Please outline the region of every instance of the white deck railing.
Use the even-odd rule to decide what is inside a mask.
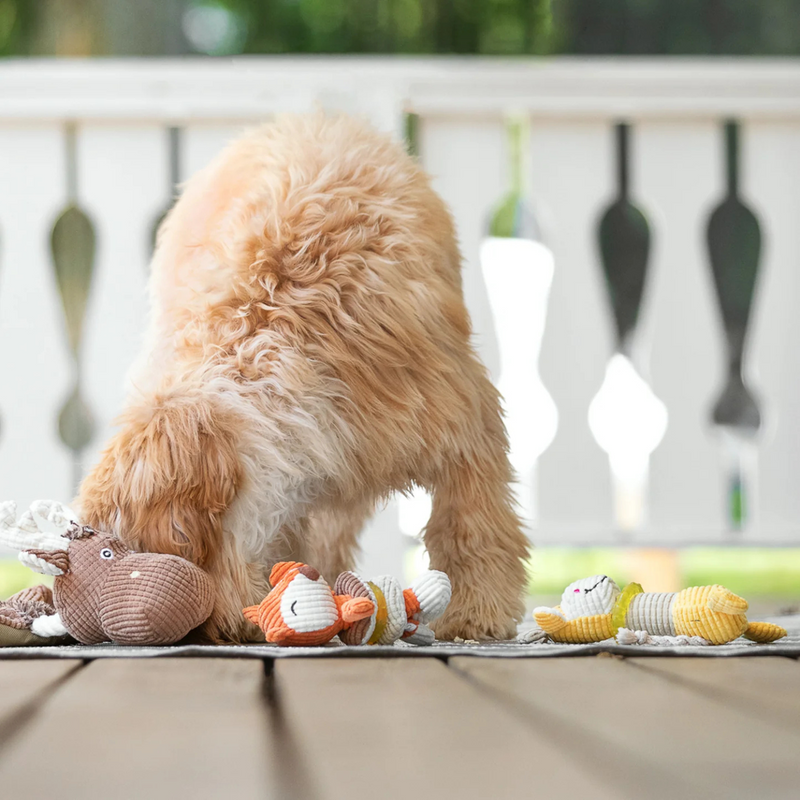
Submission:
[[[737,539],[753,543],[800,542],[800,497],[795,470],[800,457],[800,313],[800,63],[793,61],[531,60],[266,58],[225,61],[2,62],[0,66],[0,494],[25,503],[35,496],[70,497],[72,490],[71,455],[58,437],[56,418],[73,385],[74,373],[49,247],[51,225],[67,202],[66,126],[75,125],[77,201],[93,220],[98,246],[80,357],[82,390],[98,425],[84,462],[94,459],[124,398],[124,374],[137,349],[146,314],[145,291],[152,224],[171,197],[169,127],[181,128],[179,175],[186,177],[205,164],[240,128],[282,110],[337,109],[369,115],[378,126],[401,133],[404,112],[418,113],[421,160],[456,217],[465,260],[465,288],[480,351],[497,378],[499,349],[477,254],[488,216],[507,184],[503,115],[521,111],[531,117],[531,182],[536,210],[556,264],[539,364],[541,377],[559,412],[558,431],[537,467],[538,523],[533,537],[540,542],[599,542],[619,539],[609,466],[587,425],[588,406],[600,387],[612,348],[612,329],[596,246],[598,216],[614,197],[614,124],[632,122],[632,185],[635,201],[649,216],[654,241],[641,323],[651,387],[669,410],[668,432],[650,460],[648,515],[640,529],[626,534],[628,541],[674,543],[726,541],[726,471],[708,415],[724,379],[723,340],[704,243],[708,214],[725,194],[721,122],[732,117],[742,122],[742,195],[759,216],[765,244],[745,366],[767,421],[757,449],[748,524]],[[395,507],[387,509],[368,537],[388,564],[401,549]]]

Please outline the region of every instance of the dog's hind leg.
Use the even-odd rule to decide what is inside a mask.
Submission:
[[[429,481],[433,496],[432,513],[424,535],[432,569],[440,569],[449,575],[453,586],[452,600],[445,614],[434,626],[438,637],[448,639],[458,636],[468,639],[505,639],[513,637],[524,610],[523,597],[526,581],[524,561],[528,552],[528,543],[515,510],[510,485],[512,473],[507,456],[507,439],[500,416],[497,394],[485,376],[481,375],[478,390],[481,398],[480,425],[473,419],[459,439],[459,449],[444,456],[434,469]]]

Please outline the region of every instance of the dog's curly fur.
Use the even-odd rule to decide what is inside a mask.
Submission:
[[[454,589],[451,606],[437,628],[440,637],[503,638],[512,635],[522,612],[526,542],[512,504],[506,439],[497,394],[470,344],[470,323],[462,295],[459,254],[451,218],[423,172],[399,145],[352,118],[313,115],[284,117],[244,135],[190,182],[160,231],[151,278],[152,318],[147,346],[133,377],[136,391],[122,417],[120,429],[82,485],[78,501],[86,524],[115,531],[132,547],[182,555],[206,567],[217,581],[218,599],[208,630],[218,640],[240,640],[252,632],[240,610],[263,599],[272,562],[292,557],[316,565],[328,579],[350,566],[359,530],[379,499],[417,484],[433,492],[433,511],[424,535],[432,567],[449,573]]]

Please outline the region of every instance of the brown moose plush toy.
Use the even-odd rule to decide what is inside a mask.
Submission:
[[[54,577],[53,589],[43,586],[25,590],[0,604],[0,645],[17,645],[63,641],[68,635],[84,645],[109,641],[126,645],[164,645],[180,640],[209,617],[213,607],[213,588],[209,575],[187,560],[171,555],[133,552],[115,536],[80,525],[71,511],[56,501],[42,500],[33,503],[20,520],[16,521],[16,505],[12,502],[0,503],[0,543],[19,552],[19,560],[33,570]]]

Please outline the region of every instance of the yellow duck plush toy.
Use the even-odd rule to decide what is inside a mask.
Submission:
[[[694,644],[725,644],[743,635],[756,642],[768,643],[786,636],[786,630],[773,623],[747,621],[748,602],[720,585],[687,588],[679,592],[661,593],[646,593],[639,584],[630,583],[621,591],[616,583],[607,576],[599,575],[582,579],[569,585],[563,593],[560,606],[554,608],[538,607],[534,609],[534,618],[541,629],[558,643],[593,643],[616,637],[619,643],[629,644],[640,643],[663,644],[689,643]]]

